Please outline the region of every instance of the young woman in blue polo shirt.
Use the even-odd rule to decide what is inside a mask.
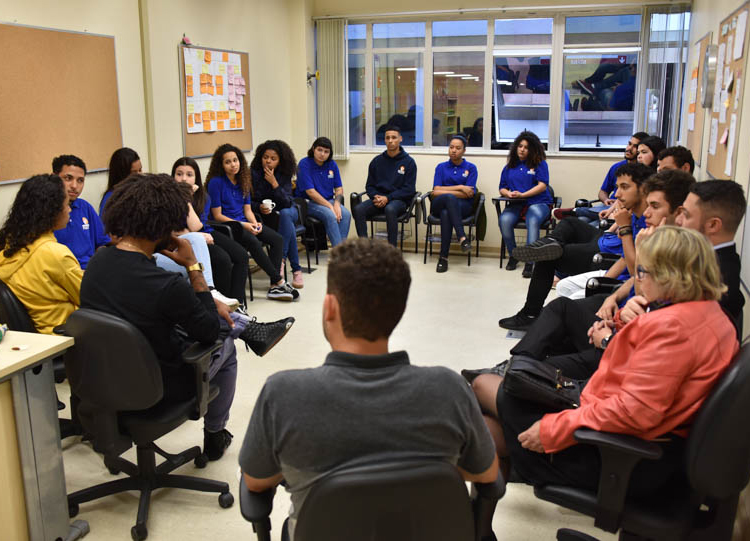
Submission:
[[[300,160],[298,167],[297,192],[300,196],[309,200],[308,207],[308,214],[318,219],[323,223],[331,245],[335,247],[348,237],[351,219],[351,212],[340,203],[336,197],[343,194],[343,188],[339,170],[336,163],[332,158],[332,142],[326,137],[318,137],[307,152],[307,157]]]
[[[222,222],[237,222],[242,227],[236,229],[238,236],[234,238],[247,249],[258,264],[270,278],[271,284],[267,297],[273,300],[291,301],[299,297],[299,293],[284,280],[279,271],[282,257],[282,237],[270,228],[257,221],[252,209],[252,181],[244,154],[236,147],[230,144],[222,144],[213,154],[208,173],[209,180],[208,189],[211,200],[211,212],[214,220]],[[270,247],[270,255],[263,249],[263,243]]]
[[[514,232],[514,227],[519,220],[522,211],[526,208],[527,244],[530,244],[538,239],[541,224],[549,217],[553,201],[548,189],[549,181],[549,173],[544,148],[537,135],[529,131],[523,131],[515,139],[510,149],[507,165],[502,169],[499,191],[501,196],[516,200],[509,202],[499,217],[499,225],[506,248],[510,257],[505,269],[514,270],[517,266],[517,261],[512,255],[516,246]],[[523,272],[523,277],[532,277],[533,263],[526,263]]]
[[[111,156],[108,168],[108,180],[107,187],[100,202],[99,211],[99,215],[103,220],[103,211],[107,201],[116,185],[132,174],[141,173],[142,169],[142,164],[139,156],[135,150],[127,147],[123,147],[115,151]]]
[[[295,225],[299,219],[298,211],[293,202],[293,178],[296,173],[296,159],[292,150],[286,142],[279,140],[268,140],[258,146],[250,166],[253,194],[252,210],[256,213],[266,226],[272,227],[282,236],[283,242],[282,267],[281,274],[284,275],[283,264],[288,258],[292,269],[292,286],[299,289],[304,286],[301,267],[299,260]],[[273,206],[267,206],[262,203],[269,199]]]
[[[454,135],[449,142],[448,154],[450,159],[438,165],[435,170],[431,207],[431,214],[441,219],[441,242],[440,255],[437,265],[436,272],[440,273],[448,271],[448,254],[453,231],[455,230],[461,249],[465,252],[471,249],[470,240],[466,237],[461,220],[471,214],[476,190],[477,174],[477,167],[463,158],[466,148],[467,141],[462,135]]]

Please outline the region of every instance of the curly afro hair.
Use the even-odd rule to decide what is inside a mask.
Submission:
[[[281,140],[267,140],[256,148],[255,154],[250,165],[250,169],[263,173],[263,169],[262,158],[264,153],[268,150],[273,150],[279,155],[279,163],[277,170],[283,175],[291,179],[297,172],[297,164],[295,156],[292,150],[288,144]]]

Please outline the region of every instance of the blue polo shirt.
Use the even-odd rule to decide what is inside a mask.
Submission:
[[[524,160],[515,167],[511,169],[507,164],[502,170],[499,188],[514,191],[525,192],[536,186],[540,181],[549,186],[549,169],[544,159],[535,169],[529,169]],[[553,201],[548,189],[528,199],[524,200],[527,205],[538,204],[552,204]]]
[[[611,197],[613,197],[616,190],[616,171],[623,165],[627,164],[629,162],[627,160],[623,160],[614,164],[609,170],[602,184],[600,189],[606,192]]]
[[[58,242],[68,247],[78,260],[81,268],[85,270],[88,262],[98,247],[109,243],[110,239],[105,233],[103,225],[93,206],[83,199],[79,198],[70,203],[71,210],[68,224],[66,228],[53,232]]]
[[[333,199],[335,188],[342,187],[342,183],[339,170],[335,161],[331,160],[319,166],[313,159],[307,157],[300,160],[298,165],[297,182],[297,192],[299,196],[307,199],[311,198],[306,194],[306,190],[315,189],[324,199],[329,200]]]
[[[214,219],[210,213],[211,204],[211,200],[210,195],[206,192],[206,202],[203,209],[200,214],[199,218],[203,225],[202,231],[206,233],[210,233],[214,230],[208,223],[208,219]]]
[[[107,201],[112,194],[112,190],[109,190],[104,193],[99,206],[99,216],[103,216],[103,210]]]
[[[463,159],[461,165],[456,165],[450,160],[441,163],[436,166],[434,178],[433,187],[442,186],[451,186],[464,185],[476,188],[478,173],[475,165]]]
[[[616,254],[623,258],[624,255],[621,238],[615,233],[610,233],[604,232],[598,241],[600,252]],[[644,216],[637,218],[634,214],[631,218],[631,224],[633,232],[633,239],[635,240],[639,232],[646,227],[646,220]],[[616,279],[624,281],[630,278],[627,268]]]
[[[244,214],[244,205],[251,205],[251,194],[243,195],[241,187],[237,184],[233,184],[225,174],[219,177],[214,177],[209,181],[208,188],[211,204],[211,208],[217,208],[221,207],[223,215],[233,220],[237,221],[246,222],[247,220]]]

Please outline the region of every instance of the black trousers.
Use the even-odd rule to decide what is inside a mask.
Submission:
[[[239,299],[241,302],[245,297],[245,283],[247,279],[248,263],[247,250],[228,236],[215,231],[211,233],[215,243],[208,246],[213,272],[215,286],[221,293],[231,298]]]
[[[576,379],[589,379],[598,366],[603,352],[589,344],[587,333],[592,324],[600,319],[596,316],[596,312],[607,296],[603,294],[577,300],[561,297],[554,300],[545,306],[538,318],[527,331],[525,335],[509,352],[514,355],[525,355],[548,362],[560,369],[565,376]]]
[[[244,246],[262,269],[269,276],[272,286],[282,280],[280,269],[283,252],[283,240],[281,235],[269,227],[264,225],[261,232],[257,235],[252,234],[251,232],[243,228],[238,242]],[[269,253],[267,254],[262,244],[267,244],[269,247]]]
[[[526,302],[522,310],[524,314],[535,317],[540,315],[545,300],[553,283],[555,272],[559,271],[570,276],[583,273],[591,270],[593,256],[599,252],[598,240],[602,233],[598,230],[574,217],[568,217],[561,221],[549,235],[562,244],[563,248],[562,256],[556,260],[536,262],[527,293]]]

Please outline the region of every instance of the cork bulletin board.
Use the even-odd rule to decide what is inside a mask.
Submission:
[[[714,104],[709,116],[709,139],[707,171],[713,179],[733,179],[734,175],[740,127],[743,95],[745,90],[742,86],[746,68],[747,50],[748,17],[750,13],[750,1],[733,12],[720,23],[717,36],[719,49],[717,64],[716,83],[714,91]]]
[[[178,50],[182,113],[182,133],[184,154],[193,158],[211,156],[217,147],[225,143],[231,143],[243,151],[253,151],[249,91],[249,62],[247,53],[206,47],[179,45]],[[215,65],[210,69],[204,68],[202,73],[186,73],[186,65],[192,64],[189,58],[210,53],[205,58],[208,62],[202,62],[207,65],[216,64],[217,59],[239,57],[239,74],[243,80],[244,93],[235,96],[241,103],[242,124],[242,129],[229,128],[230,119],[218,120],[220,112],[228,116],[234,109],[229,105],[224,105],[218,96],[219,88],[218,82],[226,83],[229,76],[228,70],[224,68],[220,74]],[[204,111],[196,112],[191,104],[197,94],[205,95],[202,82],[197,84],[202,74],[211,76],[212,95],[215,103],[213,119],[209,119],[205,129],[196,133],[196,115],[202,115]],[[188,90],[191,79],[195,84],[193,92]],[[226,94],[226,89],[221,89],[222,94]],[[218,123],[227,122],[223,126]],[[217,71],[214,75],[211,71]]]
[[[55,156],[68,153],[80,156],[86,162],[88,171],[106,169],[112,152],[123,146],[118,93],[114,37],[10,24],[0,24],[0,50],[2,54],[3,75],[0,79],[0,101],[3,105],[0,123],[0,181],[15,181],[39,173],[51,172],[51,161]]]
[[[710,32],[695,43],[692,50],[687,93],[688,99],[686,121],[687,128],[686,147],[691,151],[697,166],[701,166],[701,161],[705,114],[705,110],[702,106],[701,81],[702,81],[706,50],[711,41],[712,34]]]

